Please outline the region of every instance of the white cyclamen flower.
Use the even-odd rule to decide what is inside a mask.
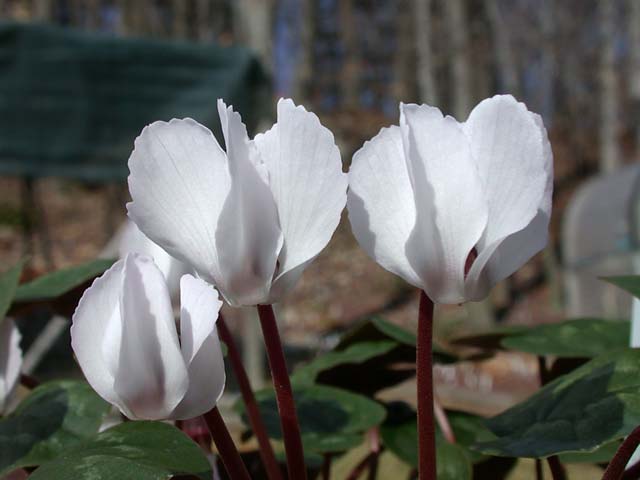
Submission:
[[[547,244],[551,204],[553,171],[551,148],[541,119],[508,94],[484,100],[474,108],[466,122],[460,123],[431,106],[400,105],[400,126],[385,128],[355,154],[349,176],[348,212],[353,231],[361,246],[383,267],[424,290],[434,302],[449,304],[480,300],[487,296],[494,284],[510,275]]]
[[[156,122],[146,127],[135,141],[135,148],[129,160],[129,187],[133,201],[127,205],[130,217],[146,235],[172,255],[191,266],[201,277],[214,284],[229,303],[236,306],[274,303],[293,287],[305,268],[328,243],[338,223],[346,201],[347,176],[342,171],[339,151],[329,130],[321,125],[316,115],[288,100],[278,101],[277,122],[269,131],[250,140],[239,115],[219,99],[218,109],[226,147],[226,154],[209,129],[190,119]]]
[[[20,344],[21,336],[14,322],[9,318],[5,318],[0,325],[0,414],[4,412],[8,405],[10,398],[18,383],[20,376],[20,372],[22,365],[22,351],[19,345]]]
[[[128,253],[137,253],[151,257],[164,276],[172,298],[173,299],[178,297],[180,280],[183,275],[188,273],[192,273],[186,265],[170,255],[161,247],[152,241],[145,235],[141,232],[135,223],[128,218],[119,232],[118,251],[118,258],[125,258]]]
[[[215,289],[203,281],[186,274],[180,280],[180,298],[181,302],[179,332],[176,328],[168,289],[162,273],[149,257],[129,253],[126,258],[117,262],[85,291],[73,316],[71,331],[72,347],[85,376],[96,392],[131,419],[187,419],[203,414],[215,406],[223,391],[225,382],[224,362],[215,325],[222,304]]]

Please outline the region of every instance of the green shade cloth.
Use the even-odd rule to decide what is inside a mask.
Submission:
[[[135,138],[144,126],[156,120],[190,117],[219,132],[216,99],[222,98],[241,112],[251,131],[262,111],[268,94],[266,76],[253,54],[245,48],[160,40],[122,38],[34,24],[0,23],[0,174],[32,177],[55,176],[94,181],[111,181],[125,178],[128,172],[126,164]]]

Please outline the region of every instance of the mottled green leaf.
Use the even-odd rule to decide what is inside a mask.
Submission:
[[[73,381],[58,381],[44,384],[34,390],[18,407],[14,413],[0,421],[0,474],[19,467],[39,465],[54,458],[71,447],[95,435],[109,407],[86,383]]]
[[[634,275],[626,275],[622,276],[615,276],[601,277],[601,279],[614,285],[626,291],[635,297],[640,298],[640,276]]]
[[[296,385],[294,389],[294,396],[305,449],[316,453],[345,451],[359,444],[365,431],[381,423],[385,417],[385,410],[380,404],[363,396],[339,389],[320,385]],[[276,400],[274,390],[268,389],[255,393],[269,436],[279,441],[282,437]],[[239,412],[244,414],[244,407],[241,401],[235,405]]]
[[[30,282],[20,285],[16,292],[15,301],[26,302],[48,300],[54,299],[78,287],[100,275],[110,267],[114,262],[114,260],[108,259],[98,259],[79,265],[55,271],[41,276]]]
[[[501,342],[502,346],[507,349],[525,352],[543,356],[548,355],[559,357],[577,357],[591,358],[610,351],[629,346],[630,323],[626,321],[618,321],[599,319],[585,318],[570,320],[558,323],[537,326],[524,331],[505,336]]]
[[[317,377],[321,372],[347,364],[352,365],[361,365],[368,360],[387,353],[397,346],[397,342],[384,340],[382,341],[360,342],[349,346],[342,350],[331,351],[321,355],[310,362],[296,369],[295,373],[290,377],[292,382],[298,384],[311,384],[315,382]]]
[[[589,452],[629,434],[640,422],[640,350],[627,348],[609,352],[590,361],[572,372],[561,377],[548,384],[524,402],[487,421],[487,425],[498,438],[492,441],[478,443],[473,447],[483,453],[491,455],[519,457],[544,457],[570,452]]]
[[[15,296],[18,285],[24,264],[24,261],[21,261],[0,275],[0,324],[3,321],[8,311]]]
[[[140,421],[123,423],[97,435],[94,439],[66,451],[52,461],[41,466],[29,477],[35,480],[110,480],[116,478],[120,480],[165,480],[177,475],[192,475],[204,480],[213,478],[211,468],[203,451],[192,441],[178,429],[168,424],[157,422]]]

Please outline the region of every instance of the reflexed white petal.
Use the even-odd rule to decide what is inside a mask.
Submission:
[[[416,217],[416,205],[404,155],[400,127],[393,126],[382,130],[355,153],[349,173],[349,189],[347,197],[347,209],[353,233],[361,246],[369,256],[386,269],[400,276],[408,282],[423,289],[422,281],[412,267],[406,255],[405,247],[415,225]]]
[[[217,225],[216,234],[216,247],[220,253],[220,265],[221,275],[216,280],[215,284],[228,302],[233,305],[253,305],[267,301],[278,255],[282,246],[282,233],[280,229],[276,207],[271,190],[256,168],[260,162],[254,146],[249,142],[245,127],[242,123],[239,115],[219,100],[218,108],[226,144],[231,186]]]
[[[120,310],[120,295],[124,265],[124,260],[119,260],[101,276],[95,280],[82,296],[72,318],[71,335],[71,344],[78,362],[88,382],[97,393],[108,402],[117,405],[120,409],[124,409],[122,401],[114,390],[114,370],[109,368],[109,364],[117,366],[117,360],[120,354],[120,336],[110,335],[111,339],[105,343],[108,328],[116,324],[121,325]]]
[[[141,232],[135,223],[128,219],[123,226],[118,247],[119,253],[119,258],[123,258],[129,253],[139,253],[153,258],[154,262],[163,274],[166,280],[172,298],[177,297],[179,290],[180,279],[184,274],[188,273],[189,269],[186,265],[167,253],[164,249],[151,240]]]
[[[177,335],[169,294],[163,275],[150,258],[130,254],[125,258],[120,305],[121,316],[124,320],[122,324],[122,339],[114,388],[126,407],[124,413],[131,418],[140,419],[166,419],[185,395],[189,382]]]
[[[20,372],[22,364],[22,352],[20,345],[21,336],[12,319],[5,318],[0,325],[0,414],[2,414],[7,405],[9,399],[17,384],[20,377]]]
[[[220,278],[215,236],[217,223],[230,188],[230,181],[225,154],[211,132],[205,127],[190,119],[178,120],[174,119],[169,122],[156,122],[146,127],[135,141],[135,148],[129,160],[129,188],[133,201],[127,205],[129,216],[147,236],[173,256],[191,266],[202,276],[212,282]]]
[[[472,148],[487,195],[489,210],[487,227],[477,246],[478,256],[467,277],[468,298],[477,300],[483,298],[494,284],[511,274],[532,256],[543,248],[547,241],[549,220],[551,212],[552,178],[552,154],[546,131],[539,116],[527,111],[524,105],[508,95],[494,97],[481,102],[472,112],[464,127]]]
[[[279,277],[318,255],[329,241],[338,224],[346,201],[347,175],[343,173],[340,154],[331,132],[321,124],[317,116],[301,106],[297,106],[289,99],[278,101],[278,119],[273,128],[264,134],[256,136],[255,143],[269,171],[269,182],[277,207],[284,243],[279,258]]]
[[[208,411],[216,404],[222,394],[225,383],[225,374],[224,361],[216,329],[216,323],[222,303],[219,299],[217,291],[205,282],[190,275],[184,275],[181,280],[181,314],[180,323],[182,355],[187,366],[189,378],[189,387],[183,399],[172,414],[170,418],[179,419],[193,418]]]
[[[400,124],[409,173],[415,194],[417,218],[416,225],[406,245],[407,258],[414,269],[422,279],[426,293],[437,303],[457,303],[465,301],[464,268],[467,257],[481,236],[487,221],[487,206],[481,183],[465,136],[460,125],[451,117],[443,117],[438,109],[426,106],[402,105]]]

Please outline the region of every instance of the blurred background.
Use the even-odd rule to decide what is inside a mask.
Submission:
[[[640,0],[0,0],[0,270],[29,254],[29,276],[92,259],[103,253],[125,218],[127,161],[135,137],[150,121],[190,116],[216,129],[216,98],[221,97],[238,107],[254,133],[272,125],[276,98],[287,95],[316,113],[335,134],[347,170],[352,154],[383,126],[398,122],[398,102],[430,103],[463,121],[477,101],[497,93],[511,93],[544,118],[555,156],[555,183],[552,239],[548,248],[495,290],[487,302],[440,309],[435,334],[443,342],[499,324],[534,324],[581,316],[629,317],[632,313],[631,300],[596,279],[600,275],[630,273],[640,266],[640,165],[637,161],[640,137]],[[396,323],[413,329],[417,310],[417,292],[367,258],[352,236],[345,216],[330,245],[308,269],[293,294],[279,307],[285,338],[292,352],[304,355],[332,344],[340,332],[363,317],[379,314]],[[535,358],[503,354],[490,361],[438,368],[437,381],[446,405],[467,400],[460,390],[484,391],[486,402],[476,400],[481,413],[491,414],[518,399],[500,390],[506,386],[520,398],[530,394],[538,377]],[[242,321],[243,312],[229,312],[239,333],[251,331],[253,322]]]

